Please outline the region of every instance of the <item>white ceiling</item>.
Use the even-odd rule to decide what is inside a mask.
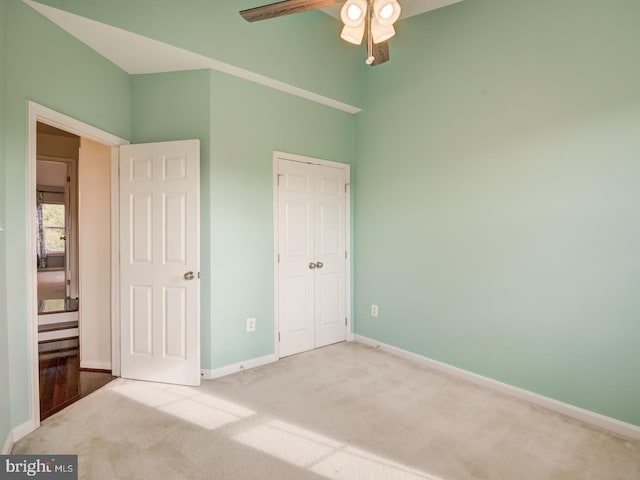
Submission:
[[[464,0],[398,0],[402,8],[402,12],[401,19],[410,17],[424,13],[428,11],[446,6],[463,1]],[[337,6],[322,10],[326,13],[339,20],[341,6]]]
[[[141,35],[105,24],[39,3],[29,0],[22,0],[71,35],[130,74],[153,73],[210,68],[207,57],[145,37]]]

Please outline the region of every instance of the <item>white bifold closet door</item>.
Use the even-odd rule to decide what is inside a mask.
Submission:
[[[278,162],[278,301],[279,355],[283,357],[346,340],[346,219],[345,215],[346,199],[346,167],[321,165],[280,158]]]

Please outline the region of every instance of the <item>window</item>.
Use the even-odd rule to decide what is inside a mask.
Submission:
[[[42,205],[43,211],[43,221],[45,241],[47,251],[53,253],[60,253],[65,251],[65,204],[48,204],[46,203]]]

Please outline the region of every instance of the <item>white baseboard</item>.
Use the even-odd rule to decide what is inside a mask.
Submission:
[[[89,361],[81,360],[80,364],[80,368],[102,370],[111,371],[112,367],[111,362],[105,362]]]
[[[279,358],[274,354],[269,355],[257,358],[211,370],[201,370],[203,380],[210,380],[253,368],[276,362]]]
[[[36,429],[35,421],[29,420],[16,427],[10,431],[6,439],[2,450],[2,454],[5,455],[10,454],[14,444],[21,439]]]
[[[31,419],[13,429],[13,441],[16,442],[32,432],[36,430],[37,426],[35,420]]]
[[[4,444],[1,455],[6,455],[10,454],[14,443],[13,438],[13,431],[10,431],[4,443]]]
[[[437,370],[447,374],[500,392],[519,399],[545,408],[622,436],[636,440],[640,440],[640,427],[569,404],[504,383],[433,359],[386,344],[377,341],[361,335],[356,334],[353,341],[377,348],[397,356]]]

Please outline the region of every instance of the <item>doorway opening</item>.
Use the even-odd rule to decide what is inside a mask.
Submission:
[[[119,352],[117,312],[117,263],[111,260],[117,256],[117,220],[111,213],[117,210],[117,147],[129,142],[35,103],[29,102],[27,169],[29,213],[29,247],[33,254],[28,263],[29,289],[29,312],[31,391],[31,420],[29,430],[37,428],[41,420],[103,385],[119,374]]]
[[[86,219],[102,214],[110,208],[110,147],[86,147],[90,140],[42,122],[37,122],[36,216],[37,227],[38,354],[40,419],[44,419],[107,383],[113,378],[110,366],[110,263],[101,262],[101,258],[110,257],[110,222],[108,213],[102,227],[91,225]],[[97,243],[94,237],[89,245],[86,239],[97,236],[108,240]],[[95,358],[101,359],[101,365],[95,365]],[[85,200],[80,204],[80,189]],[[81,249],[80,239],[85,245]]]

